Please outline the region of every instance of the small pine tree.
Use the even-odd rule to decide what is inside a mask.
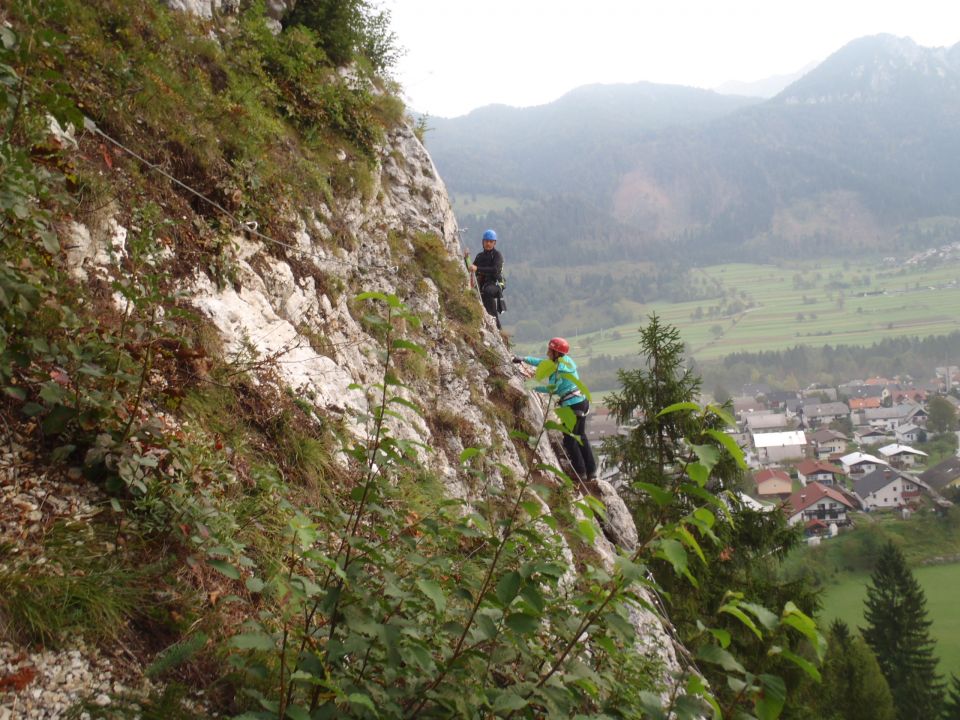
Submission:
[[[934,642],[928,633],[931,623],[927,616],[925,596],[909,568],[901,551],[892,543],[888,543],[882,550],[867,590],[864,615],[867,625],[862,631],[864,639],[874,652],[882,672],[890,688],[898,720],[913,720],[917,718],[934,718],[940,714],[944,690],[943,683],[936,671],[937,660],[934,654]]]
[[[960,679],[956,675],[952,675],[950,684],[944,704],[943,711],[941,717],[942,720],[960,720]]]
[[[837,620],[831,626],[828,646],[821,672],[823,680],[816,701],[817,717],[835,720],[894,720],[895,715],[891,693],[874,654],[860,636],[852,636],[847,625],[843,621]]]
[[[625,476],[637,481],[667,486],[673,481],[675,468],[682,463],[690,449],[683,440],[698,432],[688,412],[675,412],[662,417],[657,414],[668,406],[678,403],[696,401],[700,394],[702,381],[688,366],[685,355],[685,346],[676,327],[662,322],[656,314],[651,314],[647,325],[640,330],[640,353],[646,360],[645,366],[634,370],[619,370],[618,376],[622,389],[610,395],[606,402],[619,423],[636,425],[628,435],[611,437],[605,447],[612,460]],[[714,477],[729,480],[739,476],[731,460],[723,463],[714,471]],[[715,427],[722,428],[723,424],[718,421]]]

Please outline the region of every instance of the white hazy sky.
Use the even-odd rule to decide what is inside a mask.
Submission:
[[[880,33],[911,37],[919,44],[932,47],[951,46],[960,40],[960,2],[954,0],[767,0],[381,0],[378,4],[391,12],[393,29],[406,53],[395,70],[410,108],[435,116],[452,117],[491,103],[525,106],[544,104],[583,84],[645,81],[713,88],[731,80],[750,81],[793,72],[821,60],[854,38]]]

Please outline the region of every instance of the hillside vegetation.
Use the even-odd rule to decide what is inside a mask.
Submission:
[[[778,718],[801,679],[814,677],[824,645],[812,618],[775,587],[769,609],[729,589],[727,575],[710,582],[716,628],[690,626],[698,657],[680,657],[651,566],[689,592],[720,549],[716,530],[731,514],[709,484],[716,468],[739,473],[745,465],[741,452],[720,429],[731,422],[722,407],[657,408],[683,419],[682,455],[653,494],[641,536],[623,499],[606,482],[574,483],[550,442],[576,426],[574,411],[535,401],[510,363],[510,351],[469,292],[446,194],[385,76],[393,51],[386,18],[363,0],[305,0],[270,24],[261,1],[219,10],[206,20],[181,14],[154,0],[22,0],[0,8],[0,443],[0,715],[190,719],[218,716],[311,720],[334,718],[650,716]],[[558,366],[547,360],[532,384],[546,381]]]

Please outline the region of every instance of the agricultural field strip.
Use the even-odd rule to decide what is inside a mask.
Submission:
[[[676,325],[695,356],[706,359],[741,350],[753,351],[783,349],[799,344],[810,345],[869,344],[888,336],[944,334],[960,328],[960,262],[952,261],[928,268],[911,269],[903,273],[875,263],[863,263],[856,269],[844,269],[842,261],[782,267],[759,265],[733,264],[704,268],[698,272],[711,281],[715,281],[732,297],[741,298],[741,290],[755,306],[735,316],[708,317],[709,307],[719,305],[718,300],[636,305],[640,317],[655,311],[667,322]],[[631,354],[636,350],[635,333],[641,321],[603,330],[578,337],[573,341],[583,354]],[[840,290],[823,287],[839,272],[848,284],[859,278],[861,284],[844,289],[841,308]],[[703,314],[702,319],[692,319],[698,307]],[[869,285],[862,283],[863,275],[870,275]]]

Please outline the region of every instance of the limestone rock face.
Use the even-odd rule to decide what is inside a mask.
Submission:
[[[402,124],[387,135],[370,183],[363,191],[335,198],[317,198],[315,206],[297,209],[294,232],[275,238],[270,228],[235,228],[224,259],[230,266],[230,282],[217,281],[199,268],[181,281],[187,301],[215,328],[222,341],[224,356],[240,368],[271,367],[270,381],[311,405],[319,416],[336,416],[352,434],[362,438],[367,426],[357,417],[368,408],[365,392],[350,386],[366,387],[381,379],[383,342],[361,319],[368,310],[352,298],[360,291],[395,295],[422,320],[421,328],[408,328],[411,336],[427,353],[406,369],[400,394],[423,409],[423,416],[395,405],[403,417],[392,430],[429,448],[420,461],[445,482],[447,494],[470,501],[481,499],[486,488],[473,486],[460,468],[460,453],[469,446],[486,447],[490,468],[501,467],[519,477],[527,471],[510,434],[513,424],[539,428],[544,414],[540,398],[526,387],[492,318],[484,314],[479,338],[467,336],[444,312],[438,280],[426,277],[417,255],[416,243],[429,236],[431,249],[459,273],[458,285],[469,296],[468,276],[462,262],[464,249],[447,192],[431,158],[410,127]],[[106,277],[124,249],[128,230],[110,216],[93,228],[74,223],[69,229],[70,265],[79,279]],[[628,510],[611,485],[601,481],[598,489],[608,513],[596,548],[611,570],[619,552],[629,552],[637,544],[637,532]],[[672,639],[656,617],[637,607],[634,620],[644,640],[643,652],[655,654],[669,670],[679,668]],[[230,7],[227,0],[168,0],[172,6],[207,18]],[[560,467],[552,443],[544,439],[536,450],[539,463]],[[279,18],[292,0],[270,0],[269,12]],[[501,484],[504,472],[490,472],[490,483]]]

